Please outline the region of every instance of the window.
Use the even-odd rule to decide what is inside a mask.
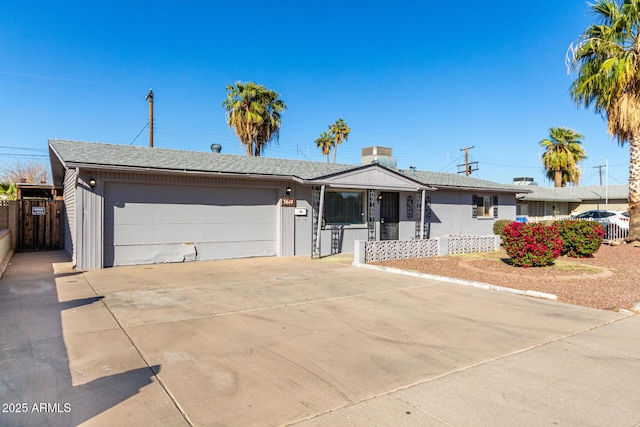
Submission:
[[[524,204],[518,203],[516,207],[516,215],[519,216],[525,216],[529,215],[529,206],[528,204]]]
[[[472,214],[473,218],[498,218],[498,195],[490,195],[472,195],[472,207],[473,211]]]
[[[365,191],[328,191],[325,193],[324,208],[324,212],[323,216],[325,224],[366,224]]]
[[[558,208],[555,203],[545,202],[545,216],[554,216],[559,214],[560,212]]]

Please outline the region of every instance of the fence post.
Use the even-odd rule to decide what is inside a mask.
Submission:
[[[10,232],[10,245],[11,249],[16,249],[16,245],[18,222],[17,212],[18,210],[18,201],[9,201],[8,224]]]
[[[364,264],[365,262],[366,248],[366,241],[360,240],[356,240],[354,243],[354,259],[353,264],[356,265]]]
[[[445,237],[438,237],[440,238],[436,238],[436,239],[438,243],[438,256],[447,256],[449,253],[449,238]]]

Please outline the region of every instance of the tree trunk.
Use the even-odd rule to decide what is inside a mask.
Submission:
[[[334,149],[334,160],[333,162],[335,165],[336,161],[337,149],[337,145],[335,145],[333,149]]]
[[[557,169],[555,170],[554,179],[554,187],[562,187],[562,173],[561,169]]]
[[[630,149],[630,161],[629,184],[629,196],[628,200],[629,204],[630,221],[629,230],[629,234],[626,240],[627,242],[640,241],[640,132],[629,141]]]

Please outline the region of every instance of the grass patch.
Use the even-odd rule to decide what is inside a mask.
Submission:
[[[556,260],[554,265],[547,267],[553,270],[560,271],[573,271],[581,273],[596,274],[600,273],[603,271],[596,267],[579,263]]]
[[[451,254],[442,258],[449,258],[447,257],[453,258],[476,259],[487,259],[504,258],[508,258],[504,251],[495,251],[491,252],[472,253],[460,254]]]
[[[545,270],[582,273],[593,274],[597,274],[603,272],[600,268],[576,262],[568,261],[557,259],[553,265],[544,267],[535,267],[536,269],[540,268]],[[504,250],[501,251],[491,252],[447,255],[450,258],[480,260],[499,260],[511,266],[510,259],[506,254]],[[521,269],[521,267],[513,267],[517,269]]]

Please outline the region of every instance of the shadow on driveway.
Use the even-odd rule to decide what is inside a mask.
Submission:
[[[67,260],[62,252],[15,253],[11,264],[0,282],[0,396],[0,426],[68,426],[83,423],[139,393],[141,389],[154,381],[154,372],[159,372],[161,366],[143,366],[116,373],[110,373],[118,368],[105,365],[101,369],[105,375],[82,383],[83,372],[72,372],[63,330],[62,318],[67,311],[82,310],[91,305],[102,305],[101,296],[86,297],[59,302],[56,281],[61,278],[76,279],[80,273],[68,272],[55,272],[55,266],[63,266]],[[94,352],[107,352],[109,348],[92,348]]]

